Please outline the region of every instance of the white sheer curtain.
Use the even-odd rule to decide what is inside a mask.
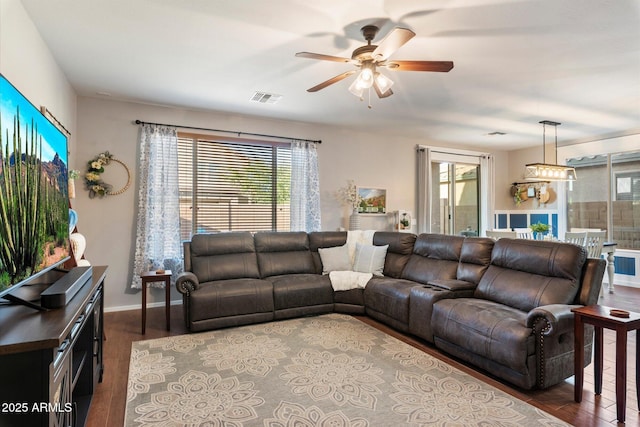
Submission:
[[[290,210],[290,229],[293,231],[321,231],[319,178],[317,149],[316,143],[303,141],[294,141],[291,146],[291,187]]]
[[[480,208],[480,221],[481,227],[478,234],[483,237],[484,233],[482,230],[491,229],[495,227],[495,216],[494,212],[495,202],[495,160],[493,155],[487,154],[480,155],[480,183],[481,187]]]
[[[141,288],[140,274],[150,270],[163,269],[173,270],[172,281],[183,268],[180,228],[178,173],[177,130],[172,127],[145,124],[140,127],[140,138],[139,143],[140,153],[137,232],[132,284],[132,288]]]
[[[418,229],[417,230],[418,234],[424,233],[429,231],[430,217],[430,207],[429,198],[431,193],[429,188],[430,182],[429,178],[430,174],[430,165],[431,167],[429,148],[427,147],[417,146],[417,212],[416,216]]]

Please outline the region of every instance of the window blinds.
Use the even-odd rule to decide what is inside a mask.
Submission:
[[[188,240],[193,233],[224,231],[259,231],[272,230],[285,231],[289,230],[289,213],[291,158],[289,144],[283,144],[234,142],[201,137],[180,137],[178,143],[180,175],[180,204],[182,237]]]

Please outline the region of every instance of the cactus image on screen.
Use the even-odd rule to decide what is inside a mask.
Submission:
[[[16,90],[3,79],[0,121],[0,224],[0,292],[57,263],[69,256],[68,231],[69,202],[68,195],[68,168],[66,162],[66,137],[59,139],[56,132],[45,128],[52,125],[30,104],[34,111],[23,113],[24,101],[18,102],[14,98],[20,95],[17,91],[13,98],[11,89]]]

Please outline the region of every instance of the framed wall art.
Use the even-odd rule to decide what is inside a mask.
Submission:
[[[358,187],[357,189],[360,202],[358,209],[358,214],[386,214],[386,189],[382,189],[362,187]]]

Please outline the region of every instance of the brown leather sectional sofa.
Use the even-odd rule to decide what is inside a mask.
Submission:
[[[432,234],[414,234],[391,232],[375,232],[373,245],[388,246],[382,277],[374,276],[363,289],[334,291],[328,275],[324,274],[318,249],[345,245],[347,232],[265,232],[257,233],[233,232],[227,233],[194,235],[191,242],[185,242],[185,272],[178,277],[176,287],[183,295],[185,323],[191,332],[294,317],[334,312],[368,315],[398,330],[424,339],[440,349],[524,389],[546,388],[573,375],[573,307],[597,303],[605,267],[604,260],[589,259],[582,247],[563,243],[517,239],[492,239]],[[587,327],[584,352],[586,364],[590,363],[593,329]]]

